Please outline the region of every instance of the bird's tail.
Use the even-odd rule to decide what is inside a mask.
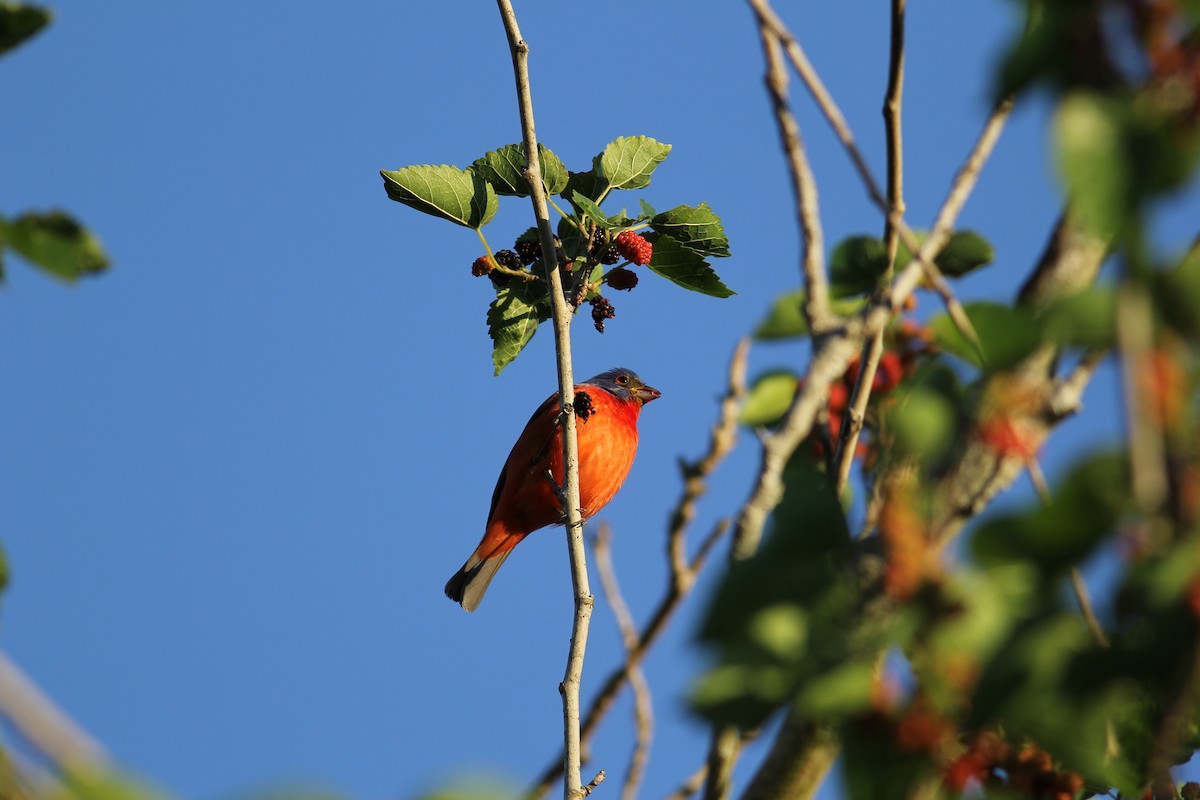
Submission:
[[[445,594],[468,611],[474,611],[478,606],[485,592],[497,571],[523,536],[508,536],[503,538],[499,544],[486,540],[476,550],[462,567],[445,585]]]

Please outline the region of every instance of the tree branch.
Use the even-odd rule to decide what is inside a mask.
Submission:
[[[496,0],[510,46],[527,164],[524,176],[528,183],[543,255],[543,267],[549,285],[555,340],[560,403],[564,474],[562,488],[574,601],[574,619],[564,677],[559,689],[563,698],[564,734],[564,797],[569,800],[586,796],[591,790],[582,785],[579,721],[579,696],[590,617],[594,601],[589,587],[578,481],[578,451],[575,416],[573,412],[574,386],[569,332],[572,313],[564,298],[556,251],[540,169],[528,67],[529,47],[522,37],[510,0]]]
[[[0,652],[0,714],[28,741],[62,772],[68,774],[100,770],[106,766],[107,759],[101,747],[47,697],[6,655]]]

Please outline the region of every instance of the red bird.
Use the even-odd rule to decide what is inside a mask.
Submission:
[[[560,407],[556,392],[535,411],[511,451],[496,483],[483,539],[466,563],[445,585],[445,594],[471,612],[476,609],[494,575],[514,548],[528,533],[564,520],[559,501],[546,473],[549,469],[560,486],[563,479],[561,431],[558,422]],[[638,441],[637,422],[642,405],[660,397],[660,392],[644,383],[633,371],[620,368],[607,371],[575,386],[576,399],[580,497],[583,519],[589,519],[607,504],[623,484],[634,459]]]

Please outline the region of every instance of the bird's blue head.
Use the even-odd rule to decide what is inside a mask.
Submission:
[[[587,380],[585,384],[604,389],[619,399],[626,402],[635,401],[642,405],[660,397],[661,393],[656,389],[644,383],[636,373],[626,368],[614,368],[599,374]]]

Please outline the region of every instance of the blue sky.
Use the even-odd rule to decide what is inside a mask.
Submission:
[[[497,774],[523,786],[560,747],[560,681],[570,625],[569,577],[562,535],[548,530],[528,539],[502,570],[480,611],[470,616],[441,596],[442,585],[478,542],[498,468],[529,413],[555,388],[552,337],[546,328],[499,378],[493,378],[485,320],[490,287],[468,273],[481,248],[473,233],[387,201],[377,170],[424,163],[462,165],[520,137],[507,44],[492,3],[96,3],[60,0],[54,25],[0,62],[0,213],[64,206],[97,232],[116,264],[108,275],[68,288],[10,259],[0,318],[3,383],[0,532],[14,579],[0,606],[0,644],[124,765],[183,797],[220,798],[283,785],[319,786],[363,799],[411,797],[464,772]],[[642,196],[658,208],[708,201],[723,218],[734,256],[714,264],[737,297],[713,300],[646,277],[599,336],[585,317],[574,328],[577,376],[627,365],[664,393],[641,417],[642,448],[627,486],[601,516],[614,526],[616,567],[635,616],[642,620],[664,589],[664,518],[679,491],[675,460],[702,451],[732,346],[799,277],[797,234],[750,14],[742,3],[517,3],[528,42],[539,138],[577,170],[616,136],[645,134],[675,146]],[[1014,3],[935,1],[910,8],[905,147],[909,220],[926,227],[986,115],[990,71],[1017,22]],[[1040,250],[1060,204],[1048,156],[1045,98],[1031,97],[1018,110],[962,219],[996,244],[997,263],[959,285],[965,299],[1010,297]],[[881,176],[887,4],[852,0],[784,10]],[[702,762],[708,735],[686,713],[683,695],[703,661],[690,642],[695,603],[646,663],[660,724],[644,796],[662,796]],[[837,144],[806,102],[799,117],[818,174],[827,242],[883,227]],[[1087,395],[1088,414],[1069,423],[1046,455],[1049,472],[1116,431],[1114,381],[1104,374]],[[746,498],[757,457],[746,433],[700,507],[693,542]],[[610,613],[601,606],[592,625],[584,694],[609,670],[621,651]],[[627,697],[596,740],[593,766],[622,771],[629,744]],[[1178,249],[1193,235],[1200,204],[1195,191],[1166,210],[1160,241]],[[527,201],[507,200],[486,233],[501,248],[531,223]],[[757,345],[751,371],[803,363],[802,347]]]

